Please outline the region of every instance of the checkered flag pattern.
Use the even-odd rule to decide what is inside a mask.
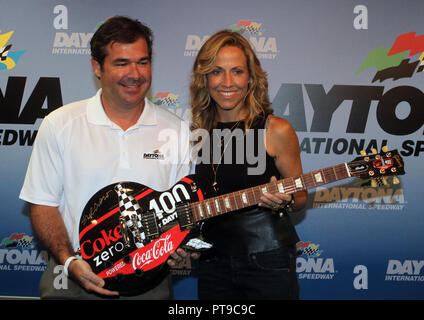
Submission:
[[[24,238],[20,240],[19,240],[17,245],[18,247],[27,248],[33,248],[33,245],[31,240],[28,240]]]
[[[161,99],[160,104],[160,105],[164,105],[169,106],[177,105],[177,102],[179,102],[175,99],[167,97],[168,98],[165,98]]]
[[[305,254],[309,256],[320,256],[320,255],[322,251],[317,248],[307,247],[308,248],[304,248],[302,254]]]
[[[256,26],[248,26],[244,28],[244,31],[252,35],[258,34],[259,30]]]
[[[115,186],[115,191],[117,192],[119,200],[119,207],[120,211],[122,214],[127,211],[134,212],[136,212],[137,215],[141,213],[141,209],[139,204],[136,199],[130,195],[127,194],[125,189],[123,188],[121,184],[119,184]]]
[[[125,227],[132,232],[133,238],[135,244],[138,248],[143,247],[143,239],[145,239],[144,232],[140,232],[143,228],[141,221],[141,217],[142,211],[140,206],[136,199],[132,196],[127,194],[127,190],[123,188],[121,184],[117,184],[115,187],[115,191],[117,192],[119,201],[119,207],[121,216],[124,220]]]

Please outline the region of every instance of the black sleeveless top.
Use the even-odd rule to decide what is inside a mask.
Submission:
[[[214,164],[203,162],[196,165],[196,174],[212,186],[216,179],[218,189],[216,194],[221,195],[255,186],[269,182],[272,176],[280,177],[273,158],[265,151],[264,140],[266,117],[262,116],[256,119],[249,130],[248,134],[244,134],[244,122],[217,123],[217,129],[230,129],[234,134],[237,127],[237,133],[243,132],[230,140],[230,131],[224,131],[216,130],[211,133],[212,139],[211,146],[216,145],[215,150],[219,150],[220,144],[221,152],[212,156],[214,147],[211,147],[211,159]],[[262,208],[257,205],[212,218],[205,221],[202,227],[202,233],[206,241],[212,243],[216,251],[221,254],[234,256],[266,251],[276,249],[282,246],[293,245],[300,240],[288,215],[281,216],[268,209]],[[221,133],[221,139],[217,133]],[[201,157],[201,149],[198,156]]]

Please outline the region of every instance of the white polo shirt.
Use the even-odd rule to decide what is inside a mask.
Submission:
[[[140,183],[159,191],[168,189],[189,173],[189,132],[188,124],[174,114],[156,105],[145,99],[145,107],[137,123],[125,131],[110,120],[105,113],[100,100],[101,89],[95,96],[89,99],[69,104],[55,110],[45,117],[37,134],[20,198],[31,203],[58,207],[67,228],[71,242],[76,250],[79,246],[78,234],[80,216],[88,200],[103,187],[119,181],[131,181]]]

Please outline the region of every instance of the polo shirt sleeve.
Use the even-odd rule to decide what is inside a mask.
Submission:
[[[40,126],[33,147],[23,186],[20,193],[19,198],[25,201],[35,204],[52,206],[56,207],[60,205],[63,188],[63,163],[62,154],[58,142],[58,132],[55,132],[54,127],[49,117],[45,117]]]

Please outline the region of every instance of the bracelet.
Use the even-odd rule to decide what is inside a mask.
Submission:
[[[67,277],[69,276],[68,269],[70,264],[73,260],[77,260],[79,259],[75,256],[70,256],[70,258],[69,256],[65,262],[64,267],[64,273]]]

